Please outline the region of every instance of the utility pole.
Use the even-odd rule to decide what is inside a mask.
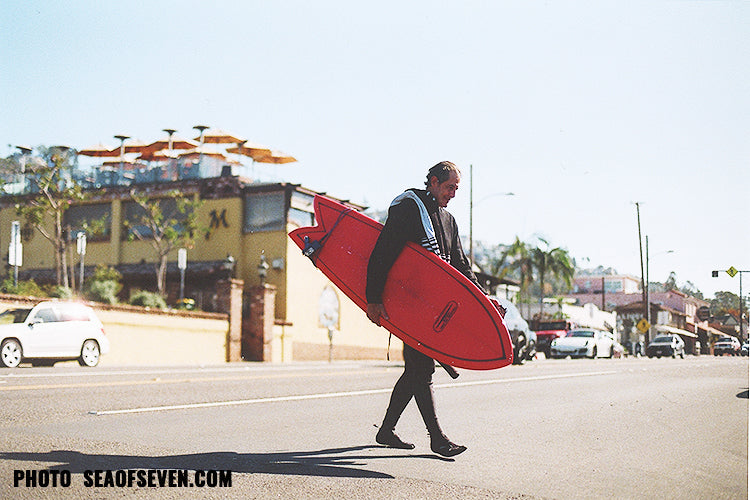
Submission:
[[[734,266],[730,266],[725,272],[733,278],[734,276],[739,275],[739,311],[740,333],[740,337],[739,339],[741,343],[744,338],[744,317],[743,319],[744,311],[744,302],[742,282],[742,274],[746,273],[750,273],[750,270],[737,270]],[[715,270],[712,273],[712,277],[719,277],[719,271]]]
[[[470,246],[469,253],[470,265],[473,270],[474,259],[473,246],[473,164],[470,164],[469,175],[469,185],[470,211],[469,216]]]
[[[645,282],[644,263],[643,250],[641,229],[640,214],[640,202],[635,202],[637,213],[638,236],[639,242],[640,260],[641,274],[642,294],[642,298],[644,305],[644,318],[648,318],[649,311],[647,285]]]

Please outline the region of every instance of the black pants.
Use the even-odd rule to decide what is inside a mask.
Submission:
[[[416,401],[417,405],[431,438],[436,439],[442,438],[443,436],[436,417],[432,385],[432,376],[435,371],[435,360],[404,344],[403,355],[405,363],[404,371],[394,387],[383,423],[382,428],[388,430],[393,430],[398,420],[413,396]]]

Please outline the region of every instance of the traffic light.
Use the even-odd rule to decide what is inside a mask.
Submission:
[[[714,270],[713,272],[712,270],[712,277],[717,278],[719,275],[719,271]]]

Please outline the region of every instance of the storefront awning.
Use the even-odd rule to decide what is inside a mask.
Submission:
[[[730,335],[725,332],[719,330],[710,326],[698,326],[697,328],[704,330],[709,333],[715,336],[720,337],[729,337]]]
[[[655,325],[655,330],[662,332],[670,333],[679,335],[694,338],[699,337],[694,333],[681,329],[673,327],[666,325]]]

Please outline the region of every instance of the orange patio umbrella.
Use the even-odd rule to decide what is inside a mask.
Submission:
[[[245,139],[236,136],[220,129],[208,129],[202,133],[203,143],[222,144],[236,144],[245,141]],[[202,138],[200,136],[194,139],[198,141]]]
[[[135,140],[129,144],[123,146],[124,153],[142,153],[144,149],[148,146],[145,142],[139,140]]]
[[[170,141],[166,139],[156,141],[146,146],[142,152],[146,157],[152,156],[155,152],[167,149],[170,147]],[[177,137],[173,137],[171,147],[174,150],[187,150],[196,148],[200,145],[198,143],[189,139],[184,139]]]
[[[120,154],[120,147],[110,148],[100,143],[94,146],[89,147],[79,150],[78,153],[80,155],[92,157],[118,157]]]
[[[296,162],[297,160],[292,156],[279,151],[271,151],[271,154],[262,155],[258,155],[258,157],[253,157],[254,160],[261,163],[278,164],[283,164],[287,163]]]
[[[255,156],[261,157],[272,154],[270,148],[254,143],[247,141],[242,141],[237,144],[237,146],[226,148],[228,153],[240,154],[255,159]]]
[[[226,157],[222,152],[204,147],[198,147],[185,151],[179,154],[179,157],[186,157],[198,155],[209,156],[219,158],[226,159]]]

